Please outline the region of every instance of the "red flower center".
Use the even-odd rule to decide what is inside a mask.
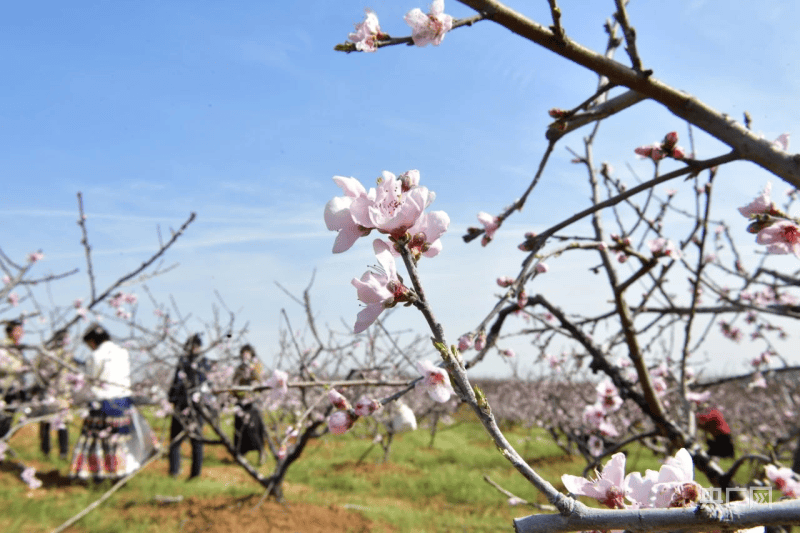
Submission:
[[[795,244],[800,243],[800,230],[797,226],[791,225],[786,225],[782,230],[782,237],[785,242],[791,244]]]

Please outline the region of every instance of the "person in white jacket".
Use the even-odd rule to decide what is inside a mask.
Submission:
[[[130,358],[128,351],[112,342],[108,333],[102,326],[93,323],[85,333],[83,340],[93,351],[87,362],[88,376],[91,381],[92,399],[88,416],[84,420],[81,434],[74,449],[69,476],[74,479],[87,479],[92,478],[96,480],[121,478],[139,468],[143,459],[138,452],[142,447],[139,441],[143,438],[153,438],[149,428],[142,434],[136,432],[137,426],[143,420],[134,409],[131,398]]]

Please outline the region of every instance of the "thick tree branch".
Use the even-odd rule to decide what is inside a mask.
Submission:
[[[495,0],[459,0],[494,21],[513,32],[559,55],[606,77],[614,84],[627,87],[663,105],[677,116],[702,129],[730,147],[743,159],[753,162],[800,189],[800,154],[794,155],[779,150],[770,141],[763,139],[729,116],[719,112],[687,93],[677,90],[650,76],[646,76],[635,70],[580,45],[571,40],[561,41],[550,29],[535,22]]]

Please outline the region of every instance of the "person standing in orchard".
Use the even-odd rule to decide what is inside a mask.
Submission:
[[[182,443],[188,435],[191,443],[192,453],[192,461],[189,479],[199,476],[201,472],[203,459],[203,418],[199,411],[202,407],[200,403],[200,387],[207,379],[207,374],[210,369],[210,364],[206,357],[201,355],[202,341],[199,333],[191,336],[187,341],[184,347],[184,354],[180,357],[172,384],[169,391],[168,398],[174,407],[170,433],[169,468],[169,474],[174,477],[178,476],[181,462],[180,449]]]
[[[25,370],[25,360],[19,346],[24,335],[23,323],[19,320],[6,321],[5,331],[6,335],[0,348],[0,397],[5,403],[4,410],[0,412],[0,438],[6,435],[12,427],[14,414],[13,404],[22,400],[24,390],[23,377]]]
[[[234,446],[238,454],[243,455],[252,450],[258,451],[260,464],[264,464],[264,427],[261,412],[256,405],[256,395],[251,392],[238,392],[234,423]],[[239,386],[251,386],[259,384],[263,379],[263,367],[257,357],[254,348],[249,344],[245,344],[240,351],[240,363],[233,376],[233,384]]]
[[[71,361],[71,354],[64,348],[69,341],[67,331],[62,329],[56,332],[48,346],[49,354],[40,353],[35,366],[35,378],[40,391],[39,395],[41,400],[47,401],[48,395],[53,398],[52,391],[58,386],[57,381],[62,378],[65,368],[60,362],[67,363]],[[69,442],[68,429],[62,420],[57,429],[57,434],[59,449],[59,457],[67,460],[69,451]],[[50,434],[52,425],[50,421],[45,421],[39,423],[40,435],[40,448],[43,455],[48,456],[51,448]],[[48,414],[53,412],[52,402],[45,410]]]
[[[735,450],[731,434],[731,430],[724,417],[718,409],[712,409],[707,412],[699,414],[697,416],[698,427],[708,433],[707,442],[708,448],[707,453],[712,456],[723,458],[733,458],[735,455]]]
[[[131,451],[132,430],[131,411],[132,406],[130,361],[128,351],[112,342],[109,334],[101,325],[94,323],[86,331],[82,339],[92,351],[87,361],[87,371],[91,386],[92,399],[88,416],[84,420],[82,430],[74,449],[70,468],[69,477],[73,479],[85,480],[91,477],[96,480],[121,478],[137,469],[141,464]]]

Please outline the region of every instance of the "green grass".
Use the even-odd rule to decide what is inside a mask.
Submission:
[[[530,508],[508,507],[506,498],[483,480],[484,474],[520,497],[540,503],[547,501],[501,456],[479,423],[464,421],[438,431],[433,449],[429,447],[430,433],[423,429],[395,436],[388,463],[382,465],[383,449],[375,445],[359,465],[359,460],[371,446],[371,440],[356,429],[345,435],[312,441],[301,459],[290,468],[284,485],[286,500],[354,509],[377,523],[375,530],[406,532],[435,531],[486,531],[511,530],[511,519],[533,513]],[[183,476],[177,479],[168,477],[166,460],[161,460],[140,474],[102,506],[83,519],[74,531],[105,533],[119,531],[138,533],[180,531],[179,516],[164,520],[146,512],[155,495],[206,498],[225,496],[232,499],[262,493],[261,487],[229,459],[222,446],[207,447],[202,478],[186,482],[189,467],[187,442],[184,449]],[[19,472],[5,467],[0,475],[0,531],[22,533],[51,530],[101,496],[111,484],[63,487],[30,492],[19,478]],[[561,474],[581,475],[585,464],[581,458],[564,456],[544,431],[511,426],[506,432],[507,438],[543,477],[562,491]],[[37,468],[40,478],[49,479],[58,470],[63,476],[68,468],[66,461],[43,459],[39,454],[37,428],[28,428],[11,441],[23,459]],[[661,462],[648,450],[635,446],[628,449],[627,471],[659,470]],[[134,520],[121,518],[130,507],[139,509]],[[268,474],[273,466],[268,463],[261,471]],[[698,483],[710,485],[698,474]],[[163,426],[163,422],[156,422],[156,430]]]

